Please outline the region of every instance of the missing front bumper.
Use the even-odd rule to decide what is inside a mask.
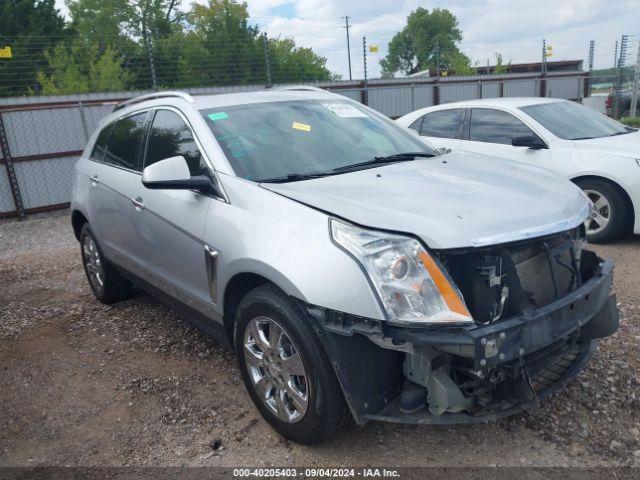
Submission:
[[[404,328],[387,326],[382,323],[310,307],[310,312],[319,320],[318,331],[334,367],[354,417],[358,423],[375,420],[411,423],[450,424],[488,421],[522,411],[559,388],[583,369],[595,351],[596,339],[611,335],[619,327],[615,296],[610,296],[613,268],[613,263],[600,261],[594,275],[573,292],[541,308],[490,324],[456,328]],[[407,367],[407,359],[426,352],[429,364],[424,381],[419,381]],[[406,402],[407,384],[413,389]],[[415,387],[424,389],[424,396]]]

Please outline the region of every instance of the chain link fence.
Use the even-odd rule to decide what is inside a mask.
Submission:
[[[118,102],[148,91],[101,94],[10,98],[0,99],[0,217],[17,216],[24,219],[30,213],[67,207],[71,197],[73,167],[87,141],[103,117],[110,113]],[[435,77],[324,82],[311,84],[366,104],[393,119],[416,109],[444,103],[480,98],[515,97],[551,97],[582,100],[589,88],[589,80],[583,72],[551,72],[546,74],[531,74],[478,75],[469,77]],[[246,86],[198,88],[186,89],[191,94],[215,94],[258,90],[263,86]]]

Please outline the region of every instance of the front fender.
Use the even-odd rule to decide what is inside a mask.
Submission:
[[[331,241],[329,230],[329,215],[265,189],[254,183],[235,177],[220,175],[231,203],[213,201],[208,216],[204,243],[218,251],[218,271],[217,298],[223,298],[227,284],[236,275],[242,273],[253,273],[268,279],[286,293],[311,304],[368,318],[384,319],[384,315],[367,278],[357,263]]]

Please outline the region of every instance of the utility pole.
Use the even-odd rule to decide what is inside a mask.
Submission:
[[[436,40],[434,47],[435,51],[436,63],[436,77],[440,77],[440,52],[439,41]]]
[[[363,36],[363,54],[364,76],[364,88],[363,103],[368,106],[368,92],[367,69],[367,55],[366,38],[367,37]]]
[[[615,68],[617,67],[618,59],[618,41],[615,41],[614,55],[614,59],[613,66]]]
[[[349,77],[349,80],[352,80],[351,55],[350,57],[350,43],[349,28],[350,30],[351,26],[349,23],[349,16],[345,16],[345,25],[346,33],[347,46],[348,54]]]
[[[541,69],[541,73],[546,73],[547,68],[546,63],[546,39],[543,38],[542,43],[542,54]]]
[[[270,63],[269,50],[267,32],[264,32],[263,36],[264,46],[265,66],[266,64],[267,87],[271,87],[272,85],[271,68]]]
[[[634,72],[632,94],[632,100],[630,110],[630,116],[635,117],[637,112],[637,108],[638,98],[640,87],[639,85],[640,81],[640,37],[638,41],[637,52],[637,57]]]

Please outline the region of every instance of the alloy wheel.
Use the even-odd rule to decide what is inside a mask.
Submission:
[[[245,329],[243,340],[245,363],[254,389],[266,407],[282,421],[289,423],[295,423],[301,420],[304,416],[309,404],[309,381],[299,352],[289,336],[277,322],[267,317],[261,316],[250,320]]]
[[[608,225],[611,219],[611,206],[609,200],[603,195],[601,193],[594,190],[584,190],[585,193],[593,203],[593,207],[590,219],[586,221],[588,235],[594,235],[604,230]]]
[[[104,288],[105,275],[100,254],[93,239],[90,235],[86,235],[83,240],[82,247],[83,257],[84,263],[90,283],[97,291],[102,292]]]

